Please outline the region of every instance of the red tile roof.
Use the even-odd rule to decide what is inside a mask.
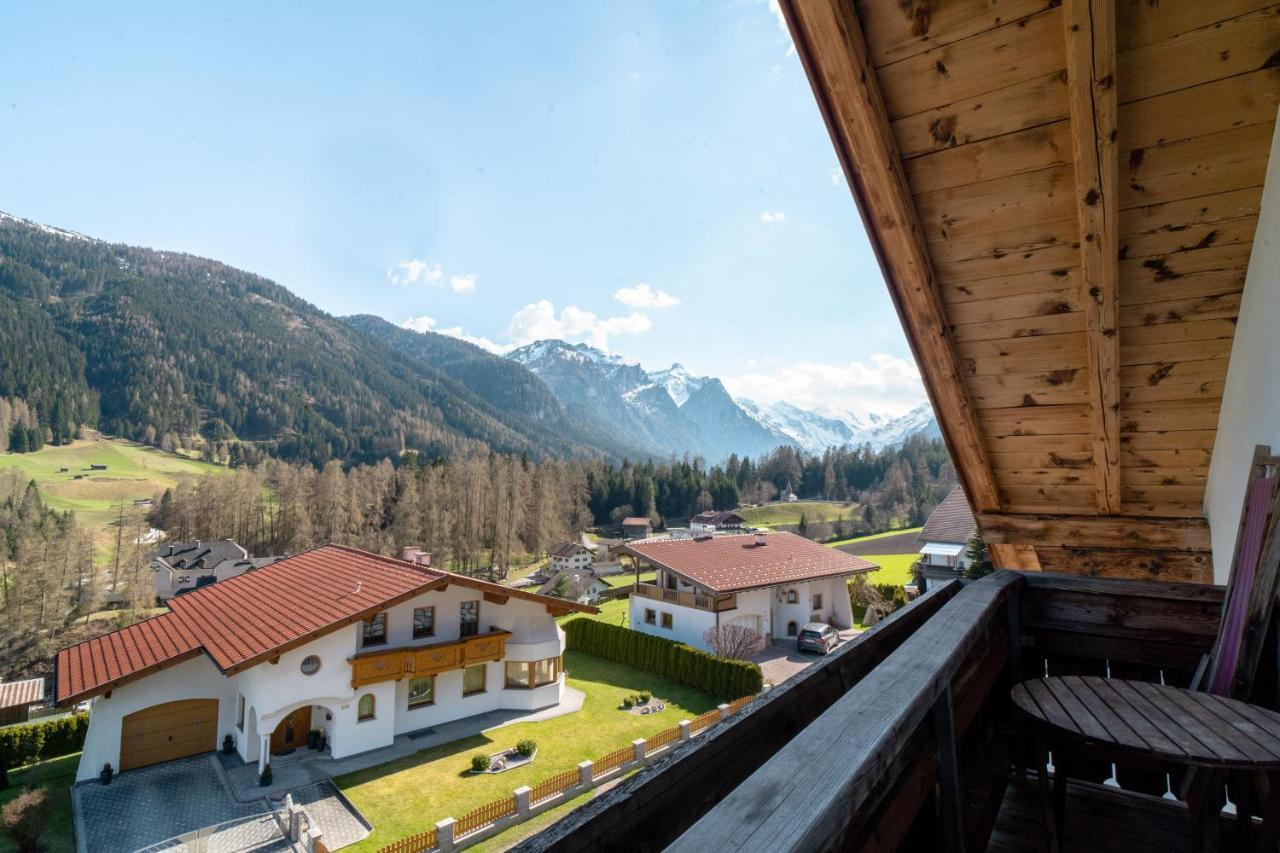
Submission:
[[[55,664],[57,700],[62,703],[104,692],[115,685],[205,652],[225,674],[231,674],[344,625],[351,624],[427,590],[453,583],[488,590],[500,595],[547,602],[558,608],[594,610],[578,604],[536,595],[343,546],[327,545],[172,599],[170,612],[59,651]]]
[[[626,517],[621,521],[621,526],[625,527],[634,526],[650,526],[651,522],[649,518],[645,517]]]
[[[43,699],[44,693],[44,678],[34,678],[14,682],[0,683],[0,708],[30,705]]]
[[[764,535],[764,545],[756,544],[756,536],[749,534],[673,540],[650,539],[627,544],[623,550],[660,567],[668,569],[713,592],[725,593],[820,578],[873,571],[879,567],[863,559],[822,545],[794,534],[782,532]]]

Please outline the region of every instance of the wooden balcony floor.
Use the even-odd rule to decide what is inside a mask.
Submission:
[[[1067,817],[1063,853],[1191,853],[1189,814],[1184,804],[1095,784],[1073,782],[1068,786]],[[989,853],[1044,853],[1046,849],[1038,790],[1033,775],[1030,782],[1009,784],[987,849]],[[1220,826],[1220,850],[1246,849],[1234,844],[1235,819],[1223,817]]]

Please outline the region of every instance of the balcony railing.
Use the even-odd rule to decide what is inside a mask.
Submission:
[[[667,589],[654,584],[637,583],[634,594],[655,600],[708,611],[720,612],[737,608],[736,594],[714,594]]]
[[[702,741],[680,745],[671,755],[520,846],[518,850],[705,850],[709,846],[740,851],[947,849],[982,850],[997,836],[1005,849],[1042,849],[1044,837],[1010,815],[1021,790],[1016,732],[1008,690],[1022,678],[1046,674],[1087,674],[1186,685],[1215,638],[1223,593],[1222,587],[999,572],[974,583],[953,582],[930,592],[793,679],[757,698],[744,712]],[[1108,801],[1111,812],[1148,824],[1158,804],[1166,821],[1185,820],[1185,808],[1159,796],[1178,789],[1178,779],[1118,761],[1088,763],[1072,757],[1072,792]],[[1275,678],[1257,688],[1254,701],[1271,699]]]
[[[445,642],[380,650],[361,653],[350,659],[352,671],[352,687],[407,677],[435,674],[476,664],[501,660],[505,654],[505,643],[511,632],[493,628],[487,633]]]

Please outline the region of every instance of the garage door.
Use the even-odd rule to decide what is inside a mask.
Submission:
[[[194,699],[161,704],[125,716],[122,722],[120,766],[121,771],[137,768],[213,750],[217,748],[217,699]]]

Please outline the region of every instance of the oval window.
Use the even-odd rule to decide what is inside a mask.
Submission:
[[[321,661],[319,657],[315,655],[309,655],[302,660],[300,667],[301,671],[304,675],[312,675],[319,671],[321,665]]]

